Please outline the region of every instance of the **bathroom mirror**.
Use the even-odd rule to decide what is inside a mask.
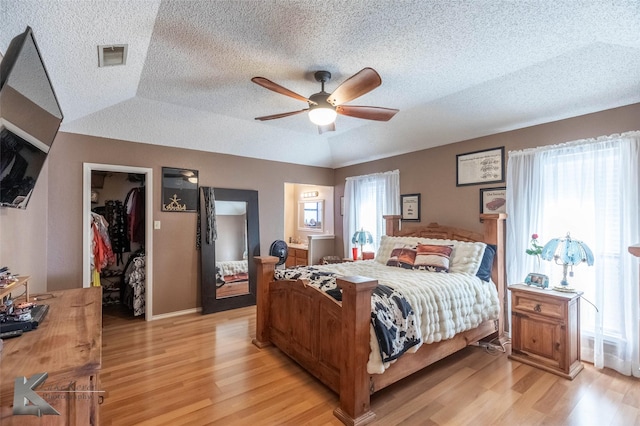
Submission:
[[[298,226],[299,230],[310,231],[323,231],[324,221],[324,217],[323,213],[324,209],[324,200],[315,200],[313,201],[301,201],[298,205]]]
[[[256,294],[256,268],[252,258],[259,255],[258,191],[213,188],[215,211],[215,216],[207,212],[205,201],[201,199],[201,233],[202,237],[201,254],[202,310],[203,314],[238,308],[255,304]],[[208,226],[214,221],[217,235],[215,240],[207,243]],[[202,192],[210,190],[205,187]]]

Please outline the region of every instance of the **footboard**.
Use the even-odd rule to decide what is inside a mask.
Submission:
[[[306,285],[305,280],[291,281],[273,281],[273,274],[277,257],[256,257],[258,275],[256,331],[255,346],[262,347],[273,344],[297,362],[340,396],[340,404],[334,414],[346,424],[366,424],[376,416],[370,410],[370,378],[366,369],[369,352],[371,305],[371,295],[378,281],[362,277],[346,277],[337,279],[337,284],[342,290],[343,301],[339,302],[315,287]]]

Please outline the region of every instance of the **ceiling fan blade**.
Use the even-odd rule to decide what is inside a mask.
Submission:
[[[331,131],[335,131],[335,123],[336,122],[325,125],[319,125],[318,128],[319,134],[323,134],[323,133]]]
[[[334,106],[343,104],[367,93],[381,85],[382,81],[378,73],[374,69],[366,67],[342,83],[329,97],[327,101]]]
[[[275,119],[282,118],[298,114],[303,112],[308,111],[308,107],[307,109],[304,109],[297,111],[288,112],[270,115],[268,116],[256,117],[255,120],[264,121]]]
[[[309,99],[292,91],[281,86],[265,78],[261,77],[252,77],[251,81],[267,89],[286,96],[305,102],[309,102]]]
[[[388,121],[400,110],[387,108],[368,106],[357,106],[344,105],[335,107],[338,114],[364,119],[380,121]]]

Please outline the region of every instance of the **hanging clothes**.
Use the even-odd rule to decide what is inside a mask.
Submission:
[[[100,286],[100,281],[95,279],[95,271],[99,274],[102,269],[111,264],[115,263],[115,257],[111,245],[111,243],[108,232],[108,223],[104,217],[91,211],[90,221],[91,219],[91,234],[90,238],[91,244],[91,263],[92,275],[94,278],[93,285]]]
[[[125,205],[127,217],[127,235],[130,241],[135,243],[144,244],[145,240],[145,187],[137,187],[130,190],[125,199]]]
[[[134,316],[144,315],[145,311],[145,260],[144,249],[131,256],[125,269],[124,280],[125,285],[124,288],[123,303],[133,311]]]
[[[123,261],[122,254],[131,251],[129,238],[127,232],[127,217],[124,205],[120,200],[107,200],[105,203],[104,214],[109,226],[109,236],[111,240],[112,249],[116,256],[117,265],[124,263]]]

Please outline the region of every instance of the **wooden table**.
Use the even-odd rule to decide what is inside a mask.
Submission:
[[[0,289],[0,302],[4,296],[12,292],[16,287],[23,286],[25,287],[25,301],[28,301],[29,299],[28,282],[31,276],[19,276],[17,281],[11,283]]]
[[[93,287],[52,292],[53,298],[39,302],[50,306],[49,312],[37,329],[25,333],[20,337],[4,340],[0,360],[0,425],[98,425],[98,405],[102,395],[100,387],[98,374],[101,367],[102,325],[101,287]],[[16,378],[24,377],[28,380],[38,373],[48,373],[48,378],[33,391],[61,414],[38,417],[31,415],[13,415],[14,386]]]

